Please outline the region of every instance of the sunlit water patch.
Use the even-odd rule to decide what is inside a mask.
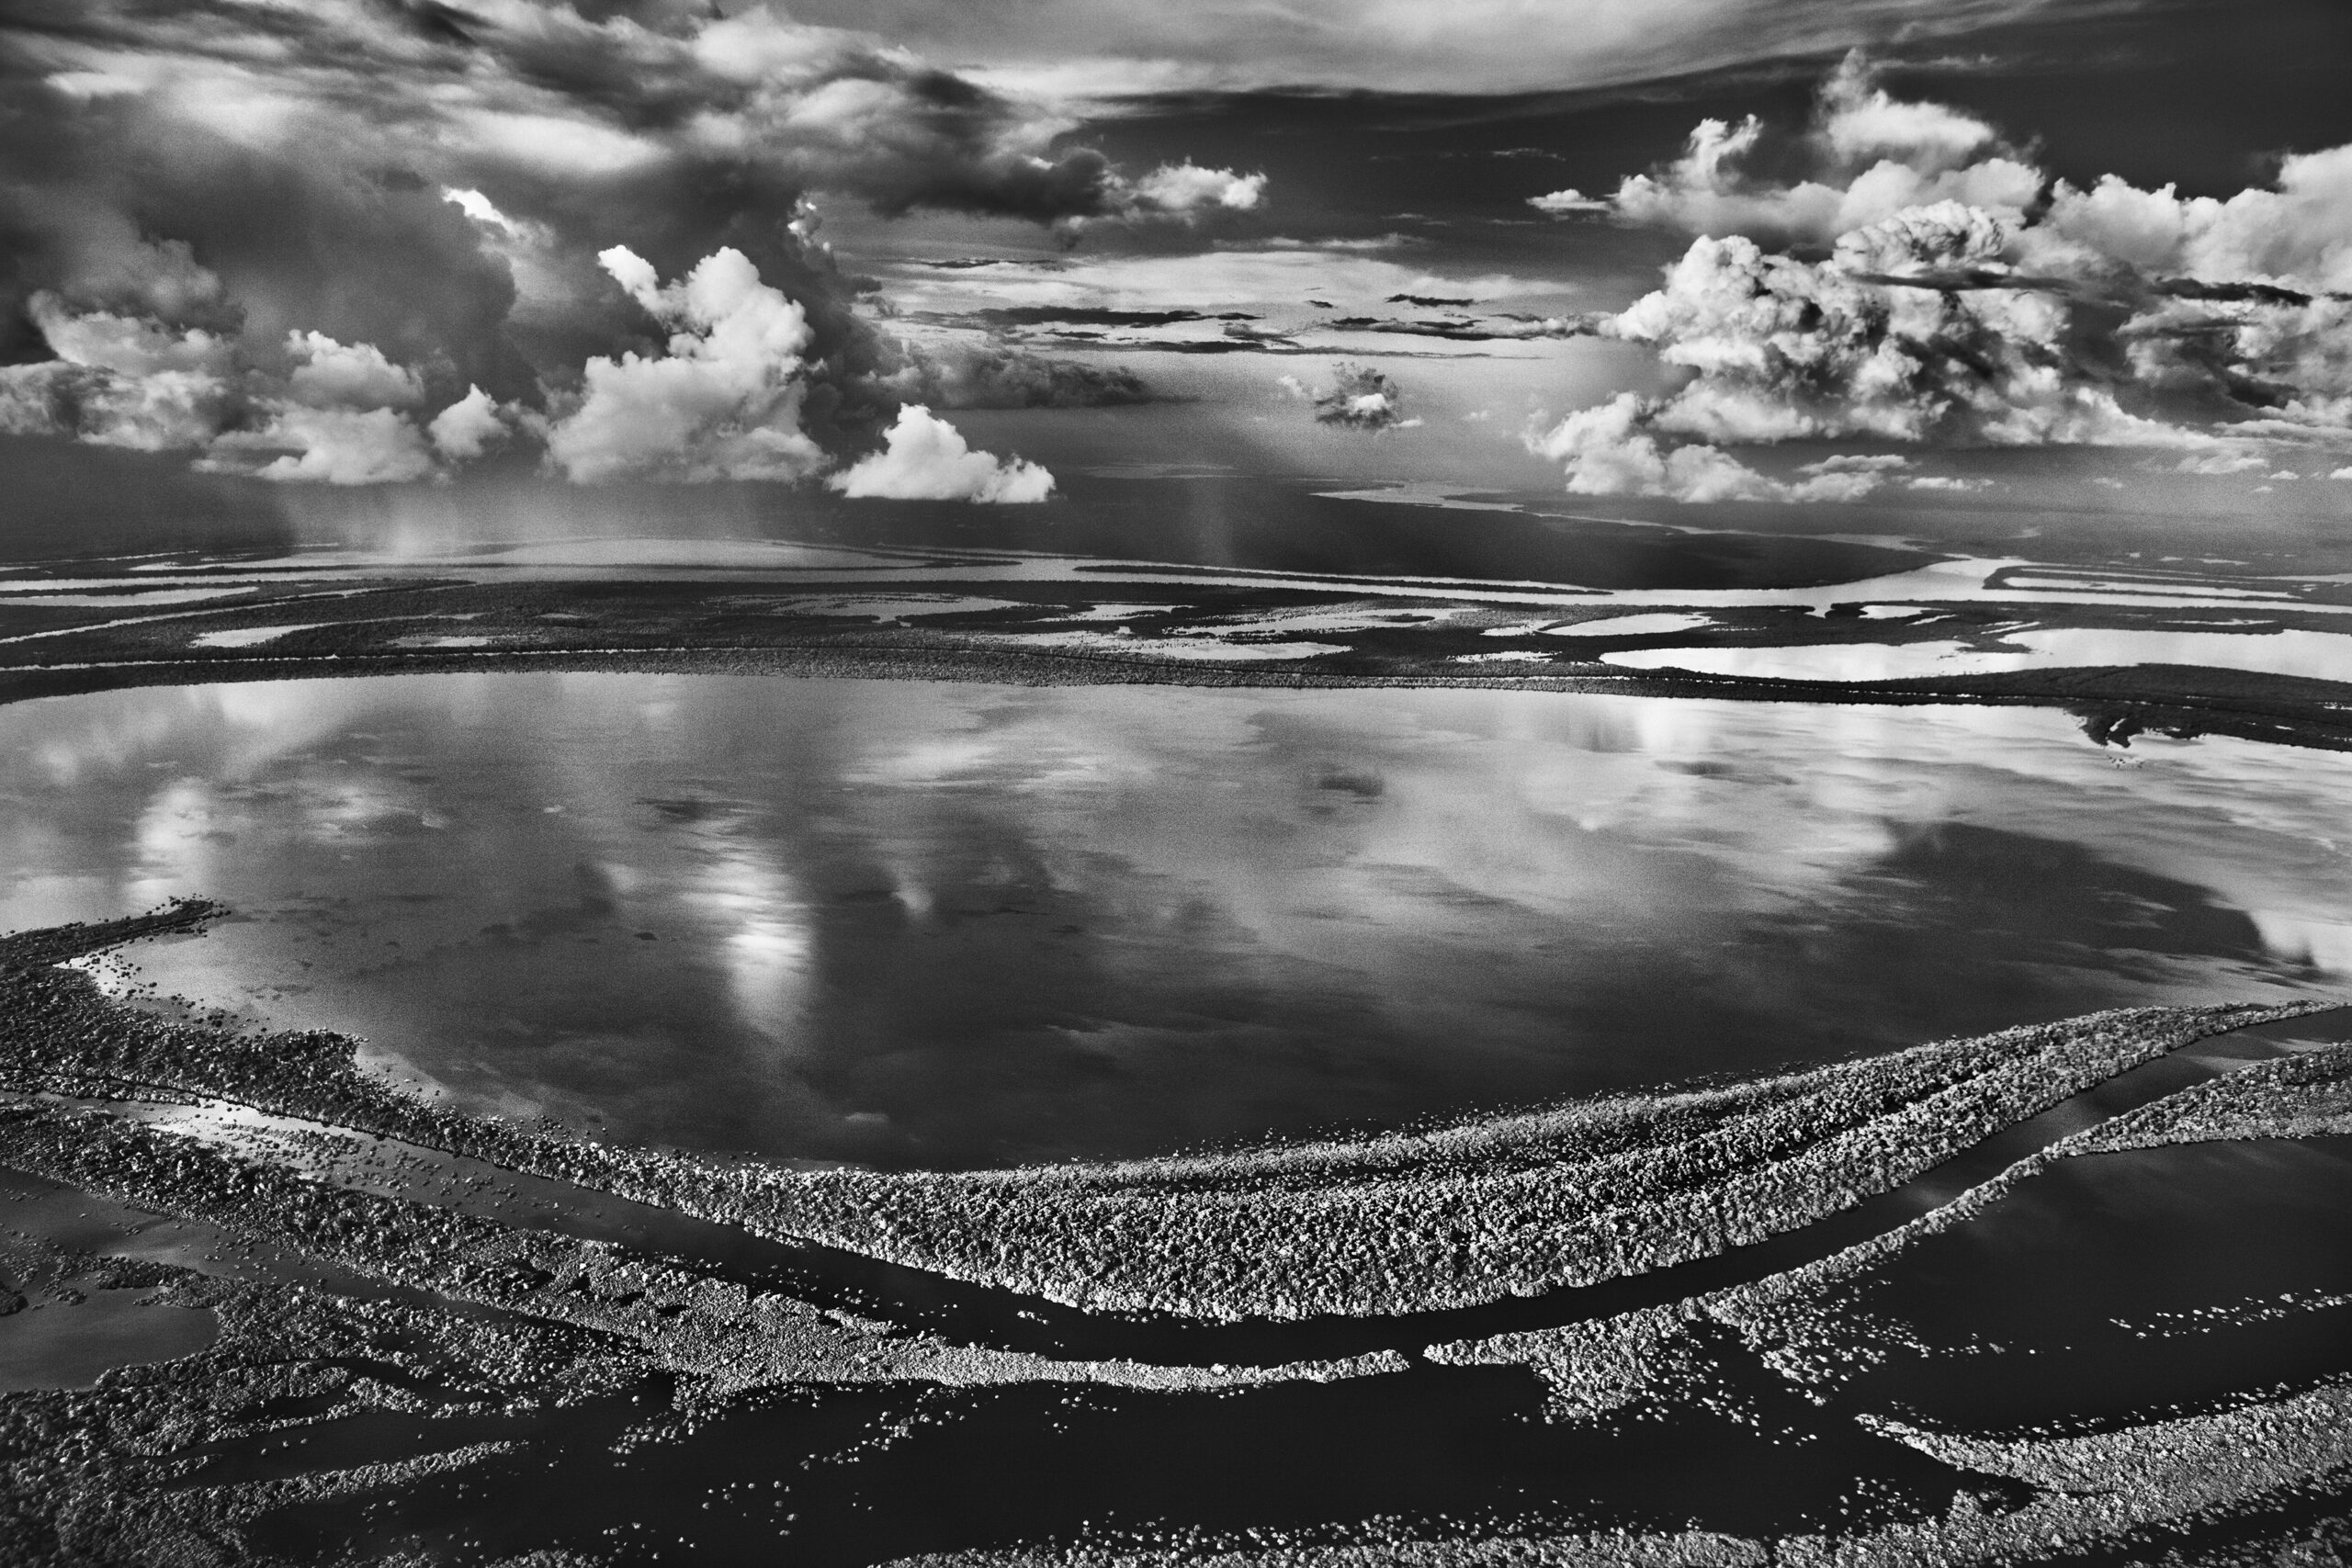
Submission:
[[[2340,841],[2346,759],[2230,741],[2154,742],[2121,767],[2060,716],[2017,709],[1853,709],[1476,691],[1136,690],[667,676],[476,674],[116,692],[0,708],[1,927],[114,914],[184,892],[222,898],[238,915],[201,941],[135,950],[143,980],[276,1027],[328,1027],[366,1035],[377,1060],[483,1111],[552,1113],[628,1137],[780,1156],[945,1166],[1154,1152],[1210,1140],[1414,1118],[1867,1051],[2120,1004],[2305,996],[2352,971],[2352,872]]]

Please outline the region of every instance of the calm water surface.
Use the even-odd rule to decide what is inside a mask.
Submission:
[[[366,1035],[375,1057],[483,1110],[548,1112],[631,1138],[782,1156],[943,1166],[1148,1153],[1213,1140],[1368,1124],[1865,1051],[2109,1005],[2308,995],[2352,972],[2352,874],[2342,816],[2352,760],[2220,739],[2101,751],[2061,716],[2018,709],[1817,707],[1474,691],[1250,692],[668,676],[478,674],[222,685],[51,699],[0,710],[0,927],[116,914],[180,893],[220,897],[238,913],[205,938],[133,950],[145,978],[272,1027],[326,1026]]]

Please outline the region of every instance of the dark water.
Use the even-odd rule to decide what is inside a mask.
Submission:
[[[1871,1408],[1898,1404],[1955,1429],[2018,1429],[2054,1421],[2091,1428],[2226,1406],[2248,1390],[2305,1387],[2352,1367],[2352,1138],[2183,1145],[2072,1159],[2018,1190],[1984,1218],[1918,1245],[1880,1272],[1858,1301],[1920,1330],[1917,1348],[1897,1351],[1856,1381],[1848,1397]]]
[[[2162,744],[2125,769],[2055,716],[2014,710],[1841,709],[1464,691],[1271,693],[594,675],[473,675],[137,691],[0,708],[0,926],[33,926],[202,893],[238,911],[205,938],[134,951],[148,979],[262,1023],[356,1031],[376,1057],[492,1111],[546,1111],[633,1140],[945,1168],[1075,1156],[1136,1156],[1213,1141],[1416,1118],[1863,1052],[2121,1004],[2307,996],[2352,970],[2352,874],[2337,843],[2346,759],[2226,741]]]

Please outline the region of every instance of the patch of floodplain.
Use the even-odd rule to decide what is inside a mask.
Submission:
[[[396,1143],[388,1150],[383,1140],[332,1124],[270,1113],[234,1100],[202,1096],[187,1101],[92,1101],[82,1106],[148,1126],[245,1159],[268,1163],[312,1181],[334,1181],[396,1196],[410,1190],[417,1175],[447,1174],[412,1165],[417,1153]],[[448,1157],[439,1156],[432,1164],[446,1167]]]
[[[1478,616],[1482,612],[1471,607],[1435,609],[1407,608],[1392,601],[1371,599],[1336,604],[1209,617],[1193,623],[1188,631],[1229,637],[1243,637],[1279,633],[1318,632],[1336,633],[1418,628]]]
[[[1191,606],[1162,602],[1149,603],[1127,603],[1105,602],[1090,604],[1082,608],[1036,606],[1050,610],[1051,618],[1057,623],[1118,623],[1146,616],[1182,613]]]
[[[232,570],[254,572],[301,570],[361,570],[493,568],[518,569],[571,568],[721,569],[736,570],[834,570],[903,564],[899,558],[865,550],[752,539],[669,539],[654,537],[611,536],[554,541],[453,545],[448,547],[403,551],[328,547],[263,559],[240,559],[229,564]]]
[[[250,584],[235,584],[200,588],[143,589],[114,593],[70,592],[6,593],[0,596],[0,609],[20,606],[63,608],[130,608],[198,602],[243,594],[251,591]]]
[[[1613,604],[1678,605],[1694,608],[1785,605],[1824,608],[1854,602],[2011,603],[2021,604],[2129,604],[2140,608],[2245,608],[2257,606],[2326,614],[2352,614],[2352,604],[2322,603],[2287,592],[2264,595],[2239,589],[2207,590],[2203,584],[2154,585],[2125,597],[2052,576],[2047,588],[2018,588],[2004,575],[2036,564],[2024,558],[1957,558],[1897,573],[1802,588],[1705,590],[1661,589],[1616,591],[1607,596]]]
[[[1564,624],[1554,624],[1536,628],[1541,634],[1569,637],[1640,637],[1668,635],[1706,628],[1715,624],[1713,617],[1701,614],[1661,612],[1590,619]]]
[[[988,634],[983,640],[1012,648],[1063,649],[1117,655],[1129,658],[1235,663],[1293,660],[1350,651],[1345,646],[1309,641],[1275,643],[1233,643],[1197,637],[1171,637],[1075,631],[1025,634]]]
[[[237,649],[263,645],[299,632],[335,623],[302,623],[265,626],[229,628],[200,633],[190,638],[190,647]]]
[[[612,566],[835,569],[896,562],[890,558],[862,550],[762,540],[697,540],[614,538],[502,546],[478,553],[459,552],[454,558],[470,564],[529,567],[571,566],[608,567]]]
[[[1407,481],[1393,485],[1375,488],[1314,492],[1317,498],[1408,505],[1447,510],[1517,513],[1526,510],[1522,502],[1476,499],[1503,493],[1493,490],[1458,487],[1436,481]]]
[[[2178,578],[2122,581],[2053,575],[2044,572],[2018,571],[2004,579],[2004,586],[2023,590],[2086,592],[2135,599],[2179,592],[2185,585]],[[2239,589],[2198,582],[2193,584],[2194,592],[2215,599],[2261,601],[2273,604],[2301,603],[2297,597],[2271,589]]]
[[[1035,608],[1026,603],[990,598],[945,594],[916,594],[895,597],[840,596],[778,602],[770,607],[780,613],[827,617],[870,617],[886,622],[911,620],[930,615],[962,615]]]
[[[1629,649],[1603,652],[1600,661],[1624,668],[1796,682],[1866,682],[2011,672],[2033,669],[2169,664],[2352,682],[2352,637],[2291,628],[2241,632],[2156,631],[2064,627],[2002,632],[2001,644],[2022,646],[2011,652],[1952,640],[1894,644],[1864,642],[1785,646]]]

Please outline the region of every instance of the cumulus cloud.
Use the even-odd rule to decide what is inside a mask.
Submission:
[[[1393,378],[1375,367],[1354,364],[1336,365],[1330,384],[1312,389],[1292,377],[1281,377],[1278,383],[1294,396],[1311,403],[1316,420],[1324,424],[1374,433],[1419,425],[1419,420],[1405,418],[1401,390]]]
[[[1915,209],[1955,201],[1979,212],[2005,234],[2005,260],[2071,278],[2124,269],[2152,276],[2185,276],[2213,283],[2267,283],[2311,293],[2352,288],[2352,145],[2284,157],[2271,187],[2244,190],[2225,199],[2180,197],[2173,186],[2145,191],[2111,174],[2086,189],[2051,175],[1986,121],[1942,105],[1898,100],[1874,83],[1868,62],[1852,53],[1823,85],[1811,126],[1797,139],[1796,160],[1810,166],[1808,177],[1781,182],[1754,175],[1748,164],[1769,133],[1760,119],[1702,121],[1690,134],[1682,156],[1663,169],[1626,177],[1604,207],[1626,221],[1711,236],[1741,234],[1770,244],[1826,247],[1851,232]],[[1590,208],[1596,202],[1568,190],[1532,200],[1546,209]]]
[[[53,293],[35,294],[27,313],[59,360],[135,378],[168,371],[197,373],[217,378],[226,375],[233,360],[232,344],[221,335],[197,328],[175,328],[160,321],[103,310],[74,310]]]
[[[225,389],[209,377],[169,372],[132,378],[62,360],[34,365],[0,367],[0,434],[58,436],[98,445],[148,451],[177,450],[201,445],[217,428]]]
[[[1626,221],[1713,237],[1738,234],[1775,246],[1827,248],[1848,234],[1919,208],[1956,202],[1979,213],[2005,237],[1998,255],[1974,258],[2018,264],[2027,271],[2077,280],[2119,274],[2277,286],[2309,294],[2352,288],[2352,145],[2284,157],[2271,187],[2244,190],[2225,199],[2180,197],[2173,186],[2145,191],[2111,174],[2083,188],[2050,175],[1987,122],[1946,106],[1898,100],[1874,83],[1868,62],[1850,54],[1822,87],[1812,124],[1798,137],[1792,156],[1811,172],[1792,182],[1760,177],[1748,166],[1770,133],[1760,119],[1703,121],[1691,132],[1682,156],[1665,168],[1626,177],[1604,204],[1570,190],[1532,199],[1545,209],[1605,209]]]
[[[472,189],[444,188],[443,198],[475,221],[511,237],[523,237],[528,233],[527,228],[504,213],[481,191]]]
[[[1661,171],[1626,177],[1607,205],[1615,215],[1633,222],[1708,235],[1736,233],[1774,243],[1827,245],[1839,236],[1914,208],[1957,201],[2014,225],[2033,207],[2045,183],[2041,171],[2005,143],[1991,125],[1940,105],[1900,102],[1874,85],[1862,57],[1850,55],[1825,85],[1804,144],[1817,170],[1815,176],[1786,184],[1753,179],[1747,165],[1767,135],[1763,122],[1752,116],[1736,126],[1716,118],[1702,121],[1691,131],[1681,157]]]
[[[424,431],[408,412],[425,399],[423,378],[413,368],[395,364],[373,344],[345,344],[318,332],[289,333],[283,348],[291,368],[254,400],[260,423],[222,432],[212,439],[200,467],[220,471],[244,471],[267,480],[355,485],[401,482],[435,477],[442,471]]]
[[[799,424],[805,393],[802,355],[812,339],[802,306],[762,281],[757,268],[739,251],[724,247],[700,262],[684,279],[664,287],[650,262],[618,245],[599,254],[600,265],[647,313],[673,330],[664,353],[590,359],[579,400],[548,432],[548,464],[573,480],[594,481],[641,474],[695,481],[728,479],[800,479],[827,467],[828,457]]]
[[[203,468],[279,480],[365,484],[415,480],[443,474],[443,460],[478,457],[491,437],[483,420],[503,434],[505,427],[479,389],[434,417],[432,444],[413,412],[426,400],[424,378],[370,344],[347,344],[320,333],[292,333],[270,354],[255,357],[227,335],[100,310],[76,310],[51,294],[32,299],[28,310],[55,359],[0,368],[0,433],[62,437],[141,450],[192,452]]]
[[[286,348],[295,366],[286,378],[286,392],[294,400],[314,408],[380,409],[413,405],[424,400],[423,379],[413,370],[394,364],[373,344],[345,344],[318,332],[288,333]]]
[[[1765,501],[1785,502],[1840,502],[1859,500],[1883,485],[1888,473],[1905,465],[1903,457],[1835,456],[1804,468],[1803,479],[1784,482],[1759,473],[1713,446],[1699,443],[1668,446],[1651,431],[1657,406],[1630,391],[1566,417],[1546,431],[1527,436],[1530,451],[1565,465],[1570,492],[1589,495],[1659,497],[1682,502]]]
[[[1885,476],[1912,467],[1912,458],[1897,454],[1874,454],[1871,455],[1835,455],[1803,466],[1801,472],[1818,475],[1841,474],[1872,474]]]
[[[2260,416],[2247,427],[2291,436],[2352,427],[2352,298],[2302,296],[2283,288],[2183,288],[2176,282],[2174,294],[2144,303],[2116,329],[2132,376],[2143,387],[2211,402],[2225,412],[2254,411]]]
[[[1262,173],[1241,176],[1229,170],[1202,168],[1189,162],[1180,164],[1161,166],[1135,181],[1129,189],[1134,205],[1141,210],[1185,218],[1216,209],[1233,211],[1249,211],[1260,206],[1268,179]]]
[[[509,417],[480,386],[470,386],[466,396],[435,414],[426,430],[435,449],[446,460],[462,462],[477,459],[512,435]]]
[[[2260,455],[2220,453],[2200,457],[2183,457],[2174,470],[2180,473],[2208,477],[2222,477],[2267,470],[2268,460]]]
[[[1949,202],[1886,220],[1844,238],[1830,261],[1815,264],[1767,253],[1746,236],[1696,240],[1658,288],[1600,326],[1604,334],[1653,347],[1662,361],[1697,372],[1696,378],[1657,410],[1653,422],[1670,432],[1713,441],[1761,442],[1865,434],[1892,440],[2029,445],[2057,443],[2150,444],[2178,439],[2171,428],[2123,410],[2111,389],[2081,373],[2073,318],[2065,299],[2037,288],[1950,289],[1904,281],[1903,273],[1962,267],[1982,259],[2006,238],[2002,226],[1977,209]]]
[[[2182,274],[2211,280],[2268,280],[2313,290],[2352,290],[2352,145],[2284,158],[2273,189],[2247,189],[2227,198],[2180,197],[2173,186],[2143,191],[2110,174],[2086,191],[2061,181],[2039,226],[2037,238],[2051,242],[2052,260],[2072,260],[2084,254],[2152,273]]]
[[[54,435],[138,450],[161,451],[198,447],[221,427],[235,407],[234,349],[227,339],[201,329],[175,329],[156,321],[99,310],[75,311],[52,293],[35,294],[27,310],[55,358],[0,367],[0,431],[17,434]]]
[[[971,450],[960,432],[921,404],[904,405],[887,434],[885,447],[827,480],[831,487],[853,498],[956,501],[988,503],[1034,503],[1046,502],[1056,485],[1052,475],[1041,466],[1016,458],[1001,460],[989,453]]]
[[[210,455],[198,466],[213,470],[249,472],[263,479],[364,486],[431,478],[438,469],[423,434],[413,421],[390,408],[361,409],[299,406],[279,408],[256,430],[227,433],[211,443]]]
[[[2085,191],[2050,178],[1988,123],[1950,107],[1894,99],[1851,57],[1829,79],[1797,150],[1814,173],[1797,181],[1758,180],[1747,171],[1768,132],[1759,121],[1702,123],[1670,167],[1626,179],[1607,205],[1617,220],[1696,233],[1658,289],[1585,330],[1645,346],[1691,378],[1674,394],[1622,409],[1613,423],[1587,421],[1553,443],[1588,485],[1626,479],[1639,493],[1700,495],[1744,483],[1713,464],[1722,446],[1862,436],[1894,442],[2008,446],[2066,444],[2225,447],[2255,438],[2342,439],[2352,428],[2352,301],[2324,292],[2352,256],[2352,148],[2285,160],[2275,187],[2216,201],[2141,191],[2111,177]],[[1687,468],[1707,482],[1678,480],[1667,442],[1698,442]],[[1537,203],[1571,210],[1586,198],[1565,191]]]
[[[1608,214],[1614,210],[1614,204],[1608,198],[1589,197],[1576,188],[1564,189],[1527,198],[1528,205],[1553,216],[1597,216]]]

